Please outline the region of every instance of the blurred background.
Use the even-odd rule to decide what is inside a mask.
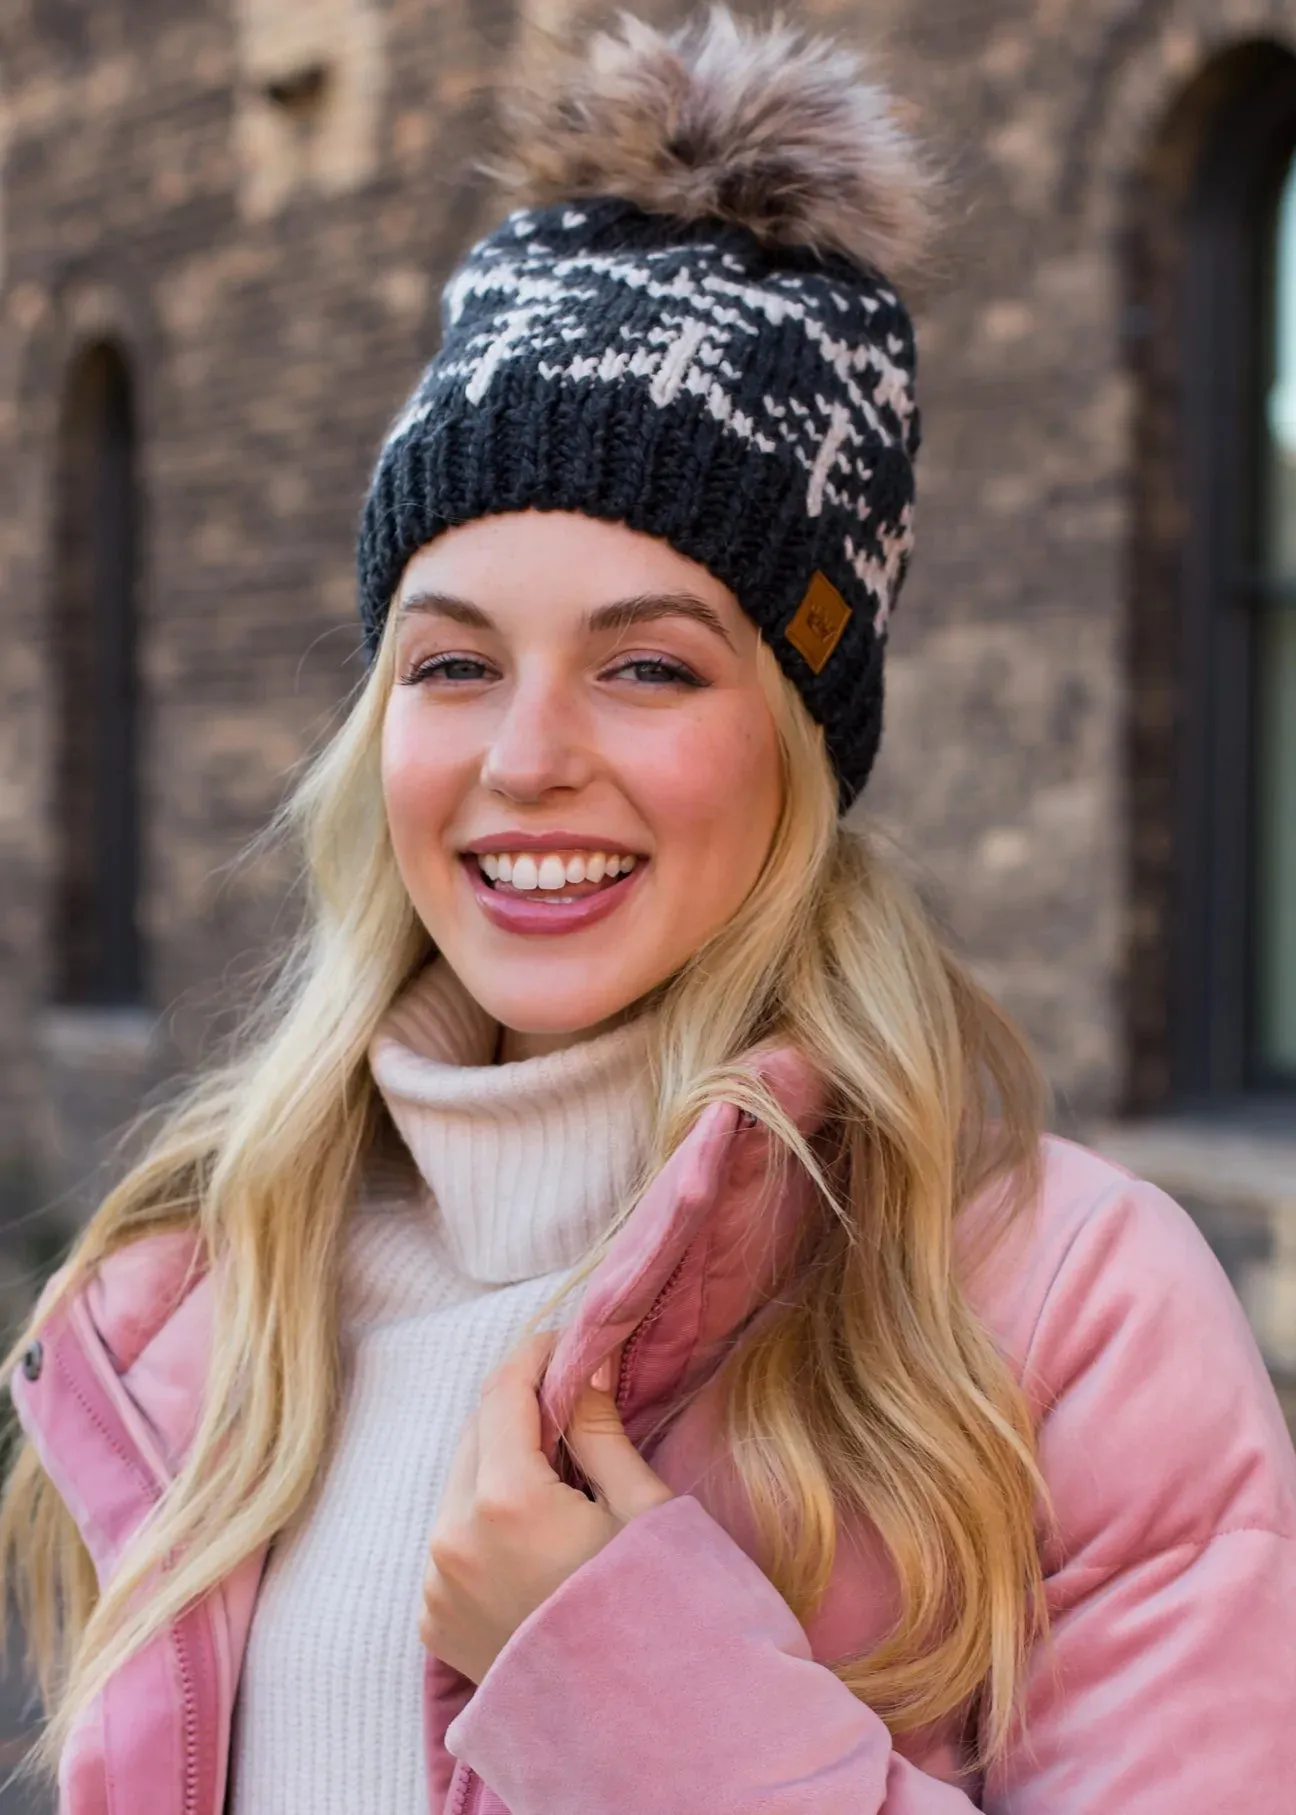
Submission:
[[[943,275],[918,306],[925,418],[918,557],[893,630],[885,750],[866,802],[917,862],[928,892],[977,969],[1036,1038],[1058,1091],[1058,1123],[1172,1190],[1202,1224],[1235,1282],[1287,1403],[1296,1405],[1296,0],[800,0],[794,16],[882,51],[956,184]],[[523,56],[524,27],[592,24],[612,9],[560,0],[0,0],[0,1310],[10,1323],[120,1161],[114,1132],[215,1042],[292,919],[291,878],[273,852],[242,855],[360,676],[351,555],[359,503],[380,435],[436,341],[439,284],[499,205],[468,166],[492,146],[494,82]],[[0,1777],[21,1747],[16,1685]],[[638,0],[642,15],[673,22],[681,8]],[[36,1807],[11,1785],[0,1811]]]

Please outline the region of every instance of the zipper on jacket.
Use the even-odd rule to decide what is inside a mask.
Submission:
[[[645,1334],[659,1318],[679,1286],[692,1251],[692,1243],[685,1250],[642,1319],[638,1323],[622,1349],[614,1398],[618,1408],[623,1407],[633,1381],[633,1371],[639,1347]]]
[[[182,1815],[199,1815],[198,1701],[195,1668],[181,1621],[177,1621],[172,1630],[172,1641],[181,1687],[183,1709],[182,1788]]]
[[[181,1690],[182,1718],[182,1784],[181,1815],[222,1815],[222,1808],[215,1803],[222,1775],[217,1754],[210,1743],[204,1745],[203,1706],[219,1700],[219,1689],[212,1691],[212,1677],[216,1672],[214,1615],[209,1605],[199,1601],[171,1625],[169,1634]],[[207,1731],[209,1740],[212,1729],[209,1721]]]
[[[471,1767],[465,1766],[461,1782],[445,1815],[470,1815],[470,1810],[479,1807],[482,1781]]]

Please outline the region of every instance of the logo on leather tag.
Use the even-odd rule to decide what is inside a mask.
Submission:
[[[838,590],[822,572],[816,571],[802,601],[785,634],[789,642],[803,657],[816,674],[821,672],[832,655],[852,615],[852,611]]]

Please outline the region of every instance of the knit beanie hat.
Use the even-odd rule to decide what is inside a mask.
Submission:
[[[823,728],[844,811],[865,783],[880,741],[886,628],[910,559],[918,417],[913,325],[890,280],[921,258],[929,217],[930,182],[885,90],[863,79],[856,55],[781,24],[756,29],[719,7],[669,36],[623,14],[616,34],[596,34],[583,57],[513,93],[506,115],[512,150],[491,173],[522,204],[468,252],[443,291],[442,344],[383,443],[364,508],[358,554],[361,616],[371,657],[407,560],[442,531],[485,514],[529,509],[579,511],[661,537],[730,587]]]

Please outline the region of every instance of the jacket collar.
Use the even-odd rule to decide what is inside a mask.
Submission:
[[[784,1176],[770,1134],[727,1103],[707,1109],[641,1199],[589,1280],[577,1314],[557,1343],[541,1391],[543,1425],[551,1460],[581,1385],[604,1355],[623,1342],[618,1402],[631,1437],[646,1437],[657,1414],[770,1293],[795,1239],[807,1185],[796,1167]],[[183,1462],[199,1416],[210,1352],[212,1292],[200,1243],[191,1235],[166,1235],[146,1239],[107,1260],[83,1292],[51,1307],[39,1327],[39,1353],[15,1371],[12,1388],[19,1417],[88,1544],[101,1582]],[[95,1805],[112,1777],[148,1786],[148,1815],[220,1806],[224,1796],[234,1694],[265,1556],[264,1547],[117,1673],[67,1749],[60,1775],[84,1776]],[[433,1807],[441,1807],[453,1762],[443,1746],[446,1728],[472,1687],[429,1655],[425,1661],[425,1729]],[[752,1061],[786,1112],[808,1136],[822,1121],[823,1090],[796,1052],[773,1050]]]
[[[798,1168],[785,1170],[773,1136],[728,1103],[715,1103],[704,1112],[649,1187],[587,1283],[577,1314],[560,1336],[541,1387],[542,1424],[551,1457],[584,1382],[602,1358],[623,1344],[618,1401],[632,1438],[649,1428],[658,1410],[704,1371],[707,1362],[769,1295],[792,1249],[809,1186]],[[83,1530],[102,1575],[181,1464],[200,1416],[211,1338],[211,1290],[199,1237],[187,1232],[146,1238],[108,1258],[80,1295],[53,1308],[39,1328],[40,1366],[36,1379],[20,1364],[11,1382],[16,1409],[42,1460]],[[752,1054],[745,1067],[762,1078],[793,1121],[809,1135],[824,1119],[824,1089],[807,1061],[792,1048],[778,1048]]]
[[[792,1251],[810,1195],[809,1180],[782,1152],[772,1133],[730,1103],[711,1104],[646,1191],[588,1282],[577,1312],[558,1339],[541,1387],[542,1428],[551,1457],[586,1380],[607,1354],[622,1346],[616,1400],[631,1437],[641,1436],[660,1409],[702,1377],[727,1341],[771,1295]],[[812,1135],[824,1120],[824,1087],[803,1057],[791,1047],[752,1054],[746,1068],[758,1075],[804,1135]]]

